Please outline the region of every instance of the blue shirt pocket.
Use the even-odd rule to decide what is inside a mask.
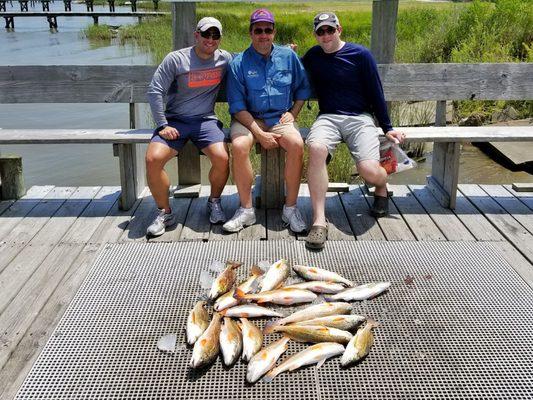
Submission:
[[[292,72],[289,70],[279,70],[275,72],[272,78],[271,103],[271,109],[278,110],[283,112],[290,108],[292,99],[291,92],[292,76]]]
[[[255,114],[265,112],[268,108],[268,94],[266,90],[266,86],[264,77],[260,75],[246,78],[246,85],[248,92],[247,100],[248,110]]]

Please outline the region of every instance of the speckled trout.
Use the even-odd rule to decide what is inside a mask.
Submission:
[[[207,302],[205,301],[199,301],[190,312],[188,317],[186,329],[187,343],[192,346],[207,328],[209,324],[209,317],[208,312],[206,308]]]
[[[320,343],[311,346],[304,350],[292,356],[277,367],[276,367],[266,374],[262,381],[269,382],[282,372],[289,371],[293,371],[305,365],[317,364],[317,369],[324,363],[326,359],[342,354],[344,350],[344,345],[337,343]]]
[[[374,337],[372,329],[380,325],[373,320],[369,320],[365,326],[360,328],[348,344],[344,353],[341,359],[341,366],[347,366],[361,359],[367,355],[374,342]]]
[[[337,301],[341,300],[346,301],[361,301],[371,299],[379,295],[385,291],[391,286],[391,282],[371,282],[373,283],[366,284],[351,288],[345,290],[336,294],[325,296],[326,301]]]
[[[336,282],[342,283],[349,287],[353,286],[353,282],[352,282],[338,274],[334,272],[327,270],[315,267],[311,267],[300,265],[293,265],[293,269],[302,277],[307,280],[313,281],[315,280],[319,281]]]
[[[327,302],[310,306],[279,320],[271,322],[266,324],[263,333],[267,334],[271,333],[274,326],[284,325],[307,320],[324,316],[340,314],[348,314],[351,312],[352,308],[351,304],[342,302],[333,302],[335,303]]]

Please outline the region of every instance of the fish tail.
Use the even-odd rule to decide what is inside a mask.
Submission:
[[[223,318],[226,314],[228,309],[223,309],[225,310],[218,311],[218,315],[219,313]]]
[[[265,375],[262,379],[263,382],[268,383],[272,381],[277,375],[277,372],[273,369]]]
[[[228,259],[227,264],[229,267],[230,265],[232,269],[236,269],[242,265],[242,263],[241,262],[233,261],[229,261]]]
[[[328,302],[334,302],[335,300],[336,299],[332,296],[325,295],[323,296],[325,301]]]
[[[367,325],[368,325],[370,329],[377,327],[379,327],[381,324],[372,318],[370,317],[368,317],[367,320]]]
[[[276,321],[271,321],[266,324],[263,330],[263,334],[270,334],[274,332],[276,327],[280,324]]]
[[[264,274],[264,273],[257,265],[253,265],[251,268],[251,274],[254,276],[260,276]]]

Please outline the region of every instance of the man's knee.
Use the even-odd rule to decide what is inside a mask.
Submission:
[[[313,142],[308,145],[310,162],[326,162],[328,155],[328,150],[326,146],[324,144]]]
[[[228,167],[229,161],[229,155],[226,149],[225,148],[217,151],[212,154],[210,158],[211,163],[214,168],[221,169],[225,169]]]
[[[387,175],[378,162],[373,160],[365,160],[357,164],[357,169],[359,174],[366,182],[374,184],[380,184],[384,180],[386,180]]]
[[[298,133],[298,136],[292,135],[288,140],[284,141],[284,146],[283,146],[288,155],[292,157],[303,157],[304,151],[304,144],[301,138]]]
[[[163,168],[166,163],[171,156],[165,152],[155,148],[149,148],[146,153],[145,158],[145,162],[148,169]]]
[[[235,139],[232,141],[232,153],[234,157],[239,159],[246,158],[248,157],[251,149],[251,141],[244,137],[240,137]]]

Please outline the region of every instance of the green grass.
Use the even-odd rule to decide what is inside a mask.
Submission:
[[[469,3],[424,3],[409,1],[400,1],[397,25],[397,40],[395,61],[399,63],[441,63],[518,62],[533,61],[533,8],[531,1],[517,0],[495,0],[490,2],[476,1]],[[249,46],[248,21],[250,13],[258,7],[267,7],[274,13],[277,23],[276,43],[298,43],[297,54],[302,55],[316,43],[312,33],[312,19],[316,13],[327,10],[336,12],[343,27],[343,39],[369,46],[371,27],[371,1],[345,2],[279,3],[197,3],[197,17],[214,16],[222,22],[224,33],[221,47],[231,52],[239,52]],[[133,42],[151,55],[154,64],[158,64],[172,48],[171,16],[145,20],[142,24],[120,27],[119,38],[121,42]],[[460,118],[475,112],[489,116],[494,110],[501,109],[511,103],[523,118],[533,116],[533,101],[512,102],[462,101],[454,104]],[[330,179],[337,181],[349,181],[353,163],[347,150],[342,145],[329,167]],[[317,104],[311,101],[311,109],[304,107],[298,121],[301,127],[310,127],[317,115]],[[101,40],[109,41],[110,37],[104,32],[105,27],[90,27],[85,33],[94,42]],[[217,114],[227,127],[229,118],[226,105],[216,105]],[[393,109],[391,115],[394,124],[398,123],[399,113]],[[170,11],[170,4],[159,2],[160,10]],[[139,6],[151,9],[152,3],[148,2]]]

